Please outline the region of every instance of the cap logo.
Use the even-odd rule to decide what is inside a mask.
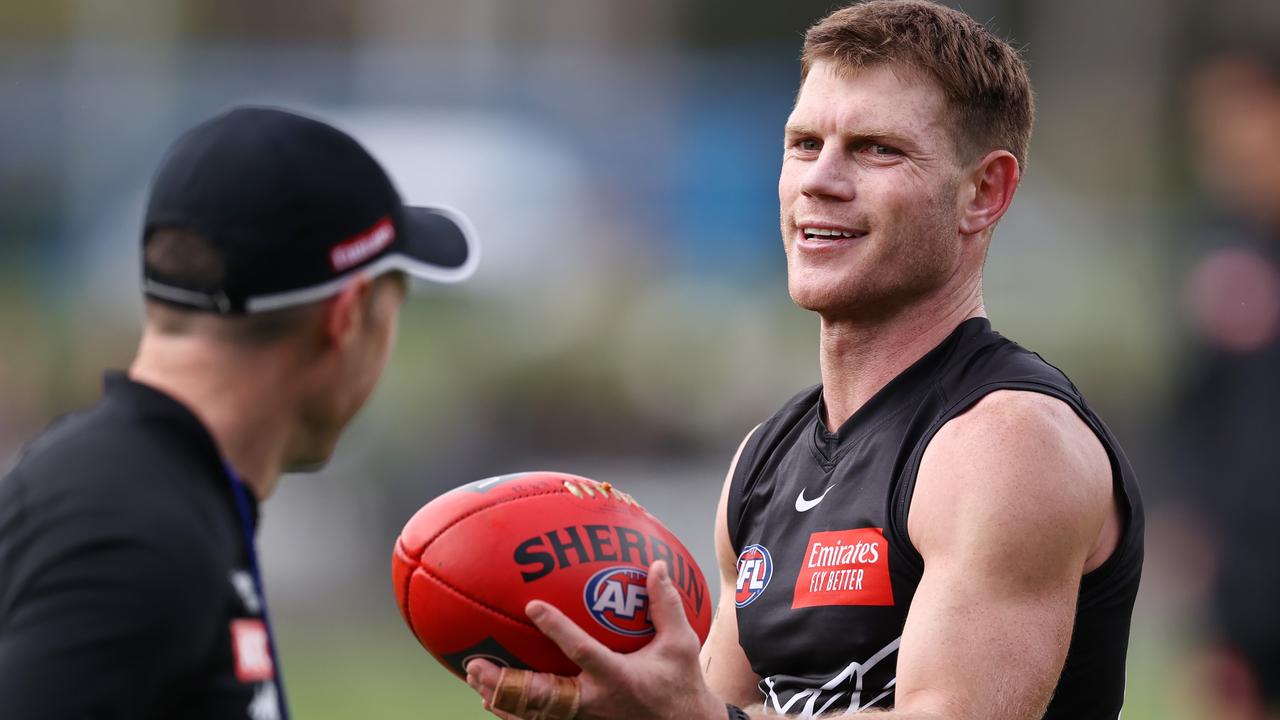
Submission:
[[[384,217],[370,228],[334,246],[330,253],[331,265],[335,271],[341,272],[355,266],[376,255],[389,246],[395,238],[395,229],[390,217]]]

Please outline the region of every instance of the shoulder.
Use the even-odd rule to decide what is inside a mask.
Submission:
[[[1109,458],[1099,438],[1067,402],[1043,393],[1000,389],[986,395],[961,414],[947,422],[930,441],[922,458],[908,521],[908,532],[923,556],[969,537],[1000,543],[1023,543],[1021,547],[1033,552],[1045,551],[1040,541],[1061,545],[1062,550],[1087,556],[1112,509],[1112,472]]]
[[[220,560],[218,536],[226,534],[227,514],[210,469],[189,457],[158,428],[126,418],[111,417],[98,407],[57,423],[27,446],[17,465],[0,482],[0,495],[6,507],[0,514],[0,545],[12,568],[33,569],[72,555],[98,556],[104,553],[125,552],[128,558],[144,560],[155,555],[184,562],[183,573],[213,568]]]
[[[775,444],[799,423],[809,417],[817,406],[822,392],[822,385],[813,385],[797,393],[780,406],[776,411],[750,431],[735,455],[735,465],[739,458],[748,465],[752,464],[756,455]]]
[[[229,551],[225,543],[213,537],[195,515],[170,502],[150,506],[142,496],[111,498],[96,493],[67,498],[32,497],[28,486],[21,507],[12,513],[0,513],[0,620],[1,634],[59,643],[68,647],[111,646],[120,639],[155,651],[158,656],[195,651],[207,645],[224,599],[230,570]]]
[[[156,510],[169,499],[189,494],[194,476],[210,476],[217,468],[204,457],[185,433],[174,428],[162,418],[154,419],[114,411],[107,403],[100,403],[92,408],[66,416],[54,422],[24,447],[13,470],[3,483],[25,483],[29,502],[82,499],[92,502],[120,503],[137,506],[140,511]],[[138,495],[145,495],[147,502],[139,502]]]
[[[802,417],[818,403],[822,393],[822,385],[815,384],[804,389],[794,395],[784,403],[767,419],[757,427],[769,427],[780,424],[786,424]]]
[[[1063,459],[1089,465],[1088,459],[1105,459],[1105,451],[1092,429],[1082,420],[1073,407],[1057,397],[1040,392],[1011,389],[1001,389],[986,394],[966,410],[945,423],[932,440],[926,453],[959,452],[976,459],[991,456],[1005,457],[1048,450],[1066,453],[1062,458],[1055,454],[1046,459]]]
[[[120,563],[172,563],[165,573],[200,580],[219,573],[225,554],[219,538],[228,536],[217,518],[217,510],[201,497],[174,490],[171,486],[180,482],[193,483],[190,478],[151,483],[136,482],[126,469],[104,463],[97,467],[81,467],[59,471],[36,465],[32,475],[24,464],[14,468],[0,485],[0,571],[12,574],[11,581],[48,579],[67,568],[78,567],[81,560],[103,567],[120,567]],[[128,573],[118,575],[124,581]]]
[[[788,400],[776,411],[750,431],[739,446],[730,469],[728,481],[745,484],[760,462],[764,461],[788,438],[793,436],[793,431],[807,419],[813,417],[821,395],[821,385],[813,385],[796,394]]]
[[[1077,391],[1065,373],[1038,353],[1025,347],[993,330],[987,330],[966,344],[962,353],[951,361],[942,382],[960,399],[963,392],[994,383],[1009,384],[1027,384],[1052,387],[1068,395],[1076,395]]]

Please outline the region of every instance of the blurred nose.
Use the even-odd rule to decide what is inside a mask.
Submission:
[[[841,147],[828,143],[821,151],[818,157],[809,163],[802,178],[801,191],[806,198],[843,201],[852,200],[855,195],[855,167],[853,161]]]

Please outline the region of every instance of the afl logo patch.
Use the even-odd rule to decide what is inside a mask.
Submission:
[[[772,576],[772,561],[769,551],[762,545],[750,545],[739,554],[736,565],[737,573],[735,603],[738,608],[746,607],[764,592]]]
[[[633,566],[614,566],[596,572],[588,581],[584,589],[584,599],[590,615],[605,628],[624,636],[645,636],[655,633],[649,619],[647,590],[646,586],[647,572]]]

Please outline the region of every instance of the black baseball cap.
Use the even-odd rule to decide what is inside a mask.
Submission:
[[[354,273],[375,275],[394,270],[436,282],[456,282],[471,275],[479,253],[471,223],[457,211],[446,207],[414,207],[405,205],[383,168],[356,140],[326,123],[282,109],[267,107],[237,107],[193,128],[177,140],[164,157],[152,185],[144,223],[143,242],[157,229],[170,228],[193,232],[203,238],[220,257],[223,271],[217,281],[173,277],[143,262],[143,289],[147,297],[188,308],[230,314],[265,312],[320,300],[337,293]]]

